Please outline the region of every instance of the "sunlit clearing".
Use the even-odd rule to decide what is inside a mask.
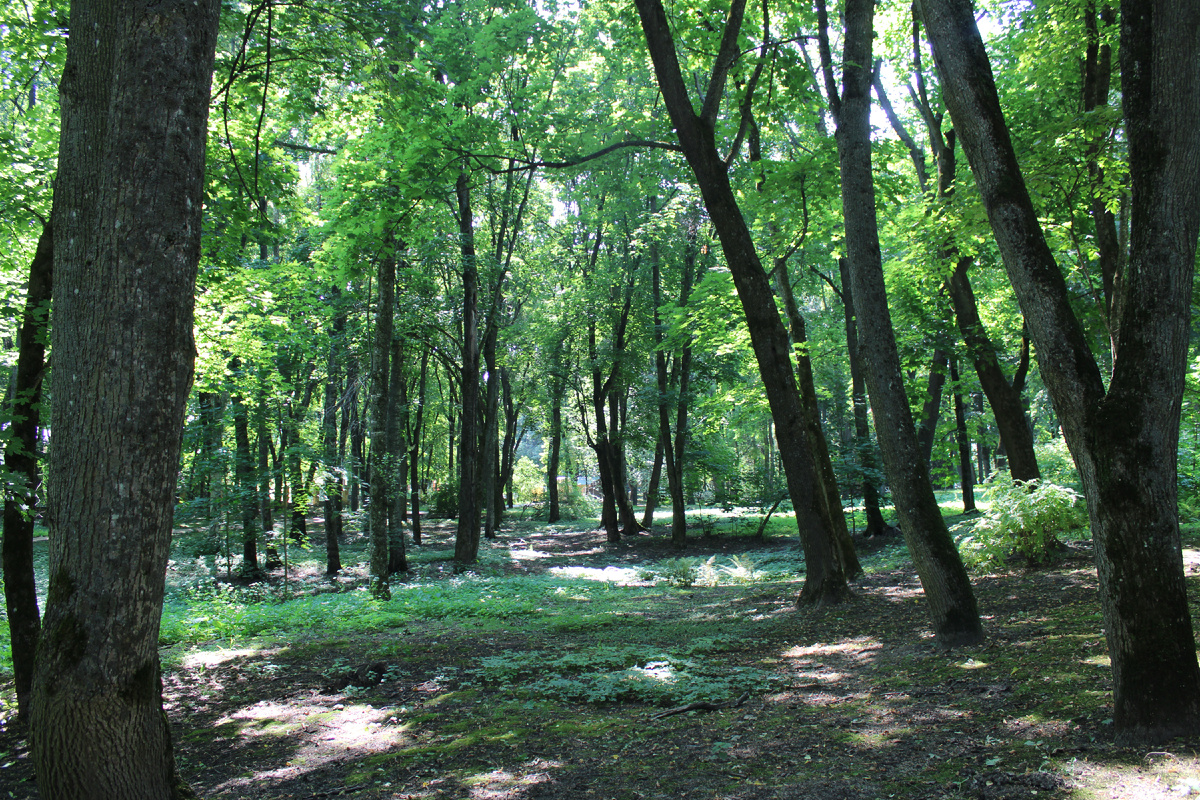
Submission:
[[[643,667],[638,667],[633,670],[642,674],[649,678],[668,684],[674,684],[677,679],[676,672],[669,662],[663,661],[649,662]]]
[[[261,785],[277,779],[294,780],[298,775],[327,768],[331,762],[345,760],[347,756],[361,757],[385,752],[414,743],[408,732],[410,726],[402,723],[396,709],[377,709],[365,704],[346,704],[294,706],[264,701],[242,709],[218,721],[217,725],[233,723],[237,725],[241,739],[300,732],[304,742],[290,757],[288,761],[274,769],[230,780],[214,788],[214,794],[229,793],[245,797],[238,790]]]
[[[961,669],[974,670],[983,668],[988,666],[987,662],[978,661],[972,658],[967,658],[966,660],[955,665],[956,666]]]
[[[527,548],[525,549],[514,549],[510,550],[510,556],[515,561],[521,561],[542,559],[551,557],[550,553]]]
[[[911,602],[915,600],[919,600],[923,595],[923,590],[918,586],[910,587],[896,586],[887,587],[882,591],[882,595],[892,602]]]
[[[259,655],[262,651],[255,649],[244,648],[242,649],[228,649],[206,650],[189,653],[182,658],[182,665],[186,668],[212,668],[233,660],[246,657]]]
[[[560,767],[562,762],[535,759],[514,769],[498,768],[486,773],[481,773],[467,777],[463,782],[471,788],[469,798],[481,800],[489,800],[502,797],[525,796],[521,788],[551,781],[551,776],[548,770]]]
[[[881,643],[871,637],[859,637],[829,644],[819,643],[808,646],[799,646],[793,647],[783,653],[783,657],[801,659],[810,658],[814,656],[830,656],[834,655],[859,661],[872,661],[878,651],[882,649]]]
[[[571,578],[578,578],[620,584],[635,584],[640,583],[638,576],[638,570],[631,568],[608,566],[602,569],[585,567],[552,567],[549,571],[553,574]]]

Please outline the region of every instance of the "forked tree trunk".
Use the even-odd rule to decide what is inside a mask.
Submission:
[[[35,669],[32,738],[39,790],[42,798],[179,798],[191,793],[177,776],[168,721],[163,710],[158,645],[184,417],[193,374],[193,299],[200,244],[207,117],[220,5],[216,0],[97,2],[74,0],[70,8],[70,38],[60,94],[62,121],[53,217],[55,266],[53,440],[48,483],[51,532],[48,601]]]
[[[1079,471],[1088,505],[1100,584],[1101,603],[1114,681],[1114,725],[1119,741],[1157,741],[1200,732],[1200,679],[1183,567],[1177,508],[1176,468],[1181,400],[1189,340],[1190,302],[1200,211],[1200,5],[1191,0],[1154,0],[1122,3],[1120,59],[1132,195],[1130,256],[1111,305],[1116,361],[1107,391],[1083,329],[1072,309],[1070,292],[1046,241],[1016,158],[971,4],[965,0],[919,0],[933,46],[945,99],[973,170],[1004,262],[1036,347],[1042,375]]]

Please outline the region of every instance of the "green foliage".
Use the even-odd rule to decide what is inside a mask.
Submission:
[[[738,644],[724,637],[707,637],[693,640],[688,646],[670,651],[655,650],[636,646],[623,647],[599,646],[557,655],[544,651],[509,651],[501,655],[483,658],[474,674],[477,679],[542,698],[589,703],[636,702],[668,706],[701,700],[719,702],[734,699],[744,692],[762,691],[778,680],[774,675],[759,669],[729,665],[708,657],[712,653],[735,649]]]
[[[974,522],[968,534],[957,541],[965,562],[977,569],[987,569],[1001,564],[1014,553],[1037,563],[1046,559],[1049,547],[1055,542],[1057,534],[1080,528],[1084,523],[1079,492],[1047,481],[1011,481],[1005,473],[996,473],[985,483],[985,493],[989,507],[983,516]]]

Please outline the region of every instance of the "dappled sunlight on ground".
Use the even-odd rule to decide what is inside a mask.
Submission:
[[[607,566],[602,568],[570,566],[572,567],[552,567],[549,572],[555,575],[571,578],[577,578],[600,581],[622,585],[635,585],[643,583],[639,578],[637,569],[625,567]]]
[[[193,651],[183,656],[180,663],[186,669],[204,669],[213,668],[240,658],[262,656],[262,650],[251,648],[228,649],[218,648]]]

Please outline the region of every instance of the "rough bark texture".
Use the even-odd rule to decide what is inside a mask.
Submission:
[[[340,559],[340,539],[342,532],[342,500],[340,476],[338,425],[338,398],[340,387],[340,358],[347,315],[343,311],[334,318],[327,357],[326,379],[323,402],[322,431],[324,466],[326,475],[324,508],[326,552],[326,575],[333,576],[338,574],[342,567]],[[331,294],[331,300],[335,303],[340,294],[335,286]]]
[[[51,528],[48,601],[35,672],[32,737],[40,796],[46,800],[86,798],[176,798],[191,794],[177,777],[167,721],[162,706],[158,642],[184,416],[193,370],[193,297],[199,253],[207,112],[220,4],[214,0],[101,2],[75,1],[70,6],[71,37],[60,92],[62,120],[54,214],[54,432],[49,474],[48,522]]]
[[[40,631],[40,622],[33,561],[33,540],[36,497],[40,482],[37,454],[37,432],[39,427],[42,378],[45,368],[45,336],[49,321],[49,305],[52,293],[53,240],[52,225],[48,224],[43,228],[31,266],[25,304],[18,336],[18,358],[13,392],[12,421],[9,431],[11,438],[5,449],[4,464],[13,481],[23,481],[25,496],[18,497],[6,492],[4,507],[2,555],[6,610],[8,618],[15,687],[18,700],[18,717],[23,722],[29,721],[35,652]]]
[[[847,3],[843,90],[837,133],[848,256],[865,376],[885,468],[903,534],[924,589],[937,638],[945,647],[973,643],[982,639],[983,632],[970,582],[932,491],[927,463],[921,456],[904,386],[886,295],[879,244],[871,160],[870,127],[870,74],[873,7],[871,0],[851,0]]]
[[[478,331],[478,269],[474,238],[473,216],[469,176],[463,170],[456,181],[463,288],[464,293],[461,385],[462,405],[459,457],[460,480],[459,487],[459,512],[454,559],[461,565],[473,564],[478,558],[481,519],[479,473],[479,407],[480,351]]]
[[[680,68],[668,20],[660,0],[637,0],[637,7],[662,95],[686,159],[694,174],[735,282],[772,415],[789,491],[795,510],[807,567],[806,582],[799,599],[803,603],[839,602],[849,594],[846,576],[838,560],[834,535],[818,510],[821,500],[804,424],[804,411],[791,360],[791,343],[774,301],[772,289],[729,181],[727,167],[717,151],[713,121],[699,117],[693,109]],[[745,2],[733,1],[725,35],[740,25]]]
[[[1200,678],[1186,593],[1177,515],[1176,474],[1179,417],[1190,320],[1190,296],[1200,218],[1200,24],[1200,5],[1190,0],[1160,0],[1122,3],[1121,40],[1122,85],[1132,193],[1130,258],[1113,300],[1116,362],[1107,392],[1083,331],[1070,306],[1066,283],[1047,245],[1014,154],[989,63],[969,3],[962,0],[922,0],[921,7],[942,79],[944,96],[976,177],[1003,260],[1036,347],[1040,368],[1079,471],[1088,502],[1114,686],[1114,723],[1119,740],[1153,740],[1200,732]]]
[[[378,295],[376,305],[370,377],[370,435],[371,443],[368,466],[370,497],[368,509],[370,533],[370,572],[371,592],[376,598],[389,599],[390,554],[388,524],[391,474],[388,466],[389,454],[387,444],[387,402],[390,374],[389,370],[394,326],[394,287],[396,264],[394,255],[389,252],[381,258],[377,272]]]

